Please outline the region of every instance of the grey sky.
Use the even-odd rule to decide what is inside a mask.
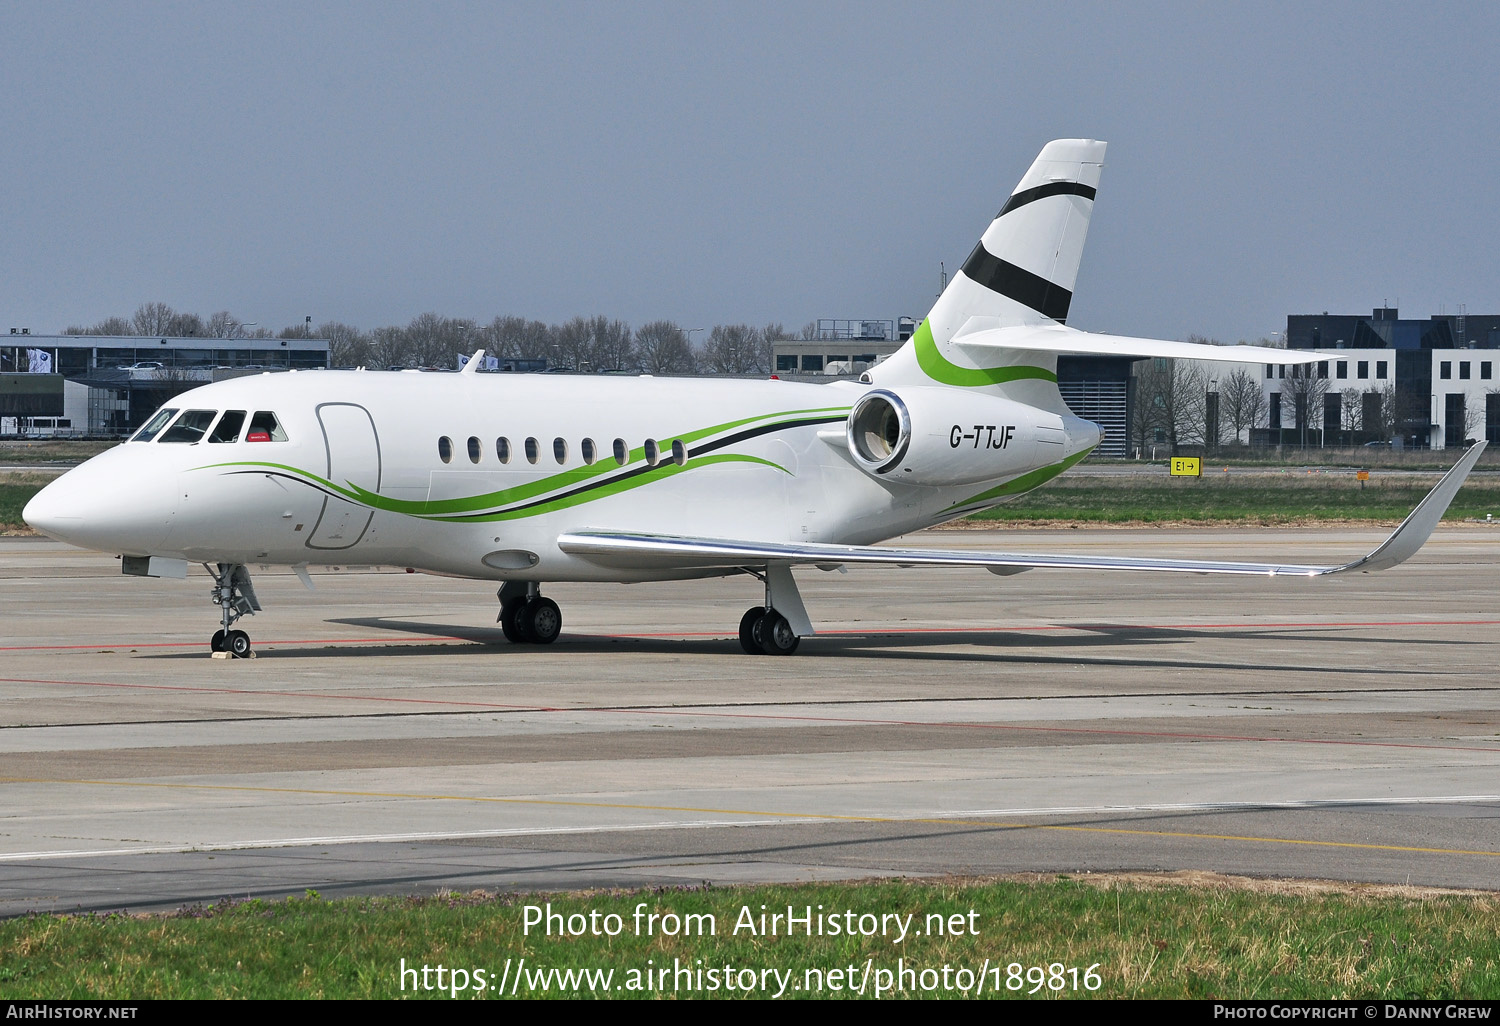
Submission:
[[[579,314],[701,324],[924,315],[937,287],[939,260],[954,270],[1043,143],[1054,137],[1091,136],[1111,143],[1070,322],[1084,328],[1165,337],[1258,337],[1280,327],[1287,312],[1361,312],[1387,299],[1409,316],[1497,309],[1500,6],[1492,4],[1033,4],[218,4],[0,3],[0,324],[55,331],[159,300],[206,316],[219,308],[269,327],[336,318],[368,329],[429,311],[480,318],[509,313],[555,322]]]

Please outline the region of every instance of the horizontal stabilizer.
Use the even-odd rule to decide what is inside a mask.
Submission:
[[[760,542],[667,536],[626,532],[584,531],[564,534],[558,538],[559,549],[602,566],[644,570],[722,569],[805,565],[836,566],[848,564],[914,566],[982,567],[1002,575],[1032,569],[1127,570],[1251,576],[1287,576],[1314,577],[1347,572],[1384,570],[1399,564],[1417,552],[1426,541],[1485,448],[1486,442],[1478,442],[1469,450],[1387,540],[1366,556],[1344,565],[1308,565],[1284,563],[1247,563],[1198,560],[916,549],[807,543]]]
[[[1085,332],[1061,325],[997,327],[984,327],[982,318],[971,318],[962,331],[953,337],[954,344],[974,352],[1001,350],[1032,351],[1067,354],[1115,356],[1142,358],[1148,357],[1242,363],[1307,364],[1329,359],[1327,355],[1294,350],[1244,345],[1226,346],[1164,340],[1158,340]]]

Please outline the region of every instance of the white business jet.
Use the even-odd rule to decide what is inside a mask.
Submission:
[[[1047,144],[908,344],[857,381],[836,383],[482,374],[476,358],[460,373],[293,372],[228,380],[182,393],[129,439],[45,487],[24,509],[24,520],[44,534],[79,546],[121,554],[125,574],[184,577],[190,560],[210,570],[222,621],[211,648],[247,656],[251,639],[233,624],[259,608],[247,565],[290,565],[310,587],[309,566],[355,564],[404,566],[429,573],[499,581],[500,623],[511,642],[550,644],[561,632],[562,614],[540,585],[563,581],[643,582],[747,574],[764,582],[764,600],[743,614],[739,642],[748,653],[790,654],[813,629],[791,569],[872,564],[985,568],[1002,576],[1037,568],[1308,576],[1386,569],[1410,557],[1425,541],[1484,447],[1474,445],[1398,530],[1374,552],[1343,566],[1319,566],[888,548],[873,543],[983,510],[1035,488],[1083,459],[1101,440],[1098,426],[1070,414],[1056,387],[1057,354],[1182,358],[1238,362],[1307,363],[1318,356],[1268,348],[1208,346],[1087,333],[1064,326],[1106,150],[1102,141],[1062,140]]]

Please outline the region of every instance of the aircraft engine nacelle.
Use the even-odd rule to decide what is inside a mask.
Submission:
[[[1008,399],[950,389],[917,387],[895,392],[880,388],[865,393],[853,406],[846,422],[847,448],[858,465],[876,479],[931,486],[963,485],[1002,478],[1030,470],[1063,457],[1070,441],[1062,416]]]

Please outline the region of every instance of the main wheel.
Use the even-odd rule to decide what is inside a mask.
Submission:
[[[539,596],[527,602],[520,618],[528,641],[538,644],[552,644],[560,634],[562,619],[559,607],[553,600]]]
[[[214,633],[211,639],[211,651],[216,652],[221,652],[226,650],[225,641],[226,633],[222,628]]]
[[[513,600],[503,604],[498,618],[505,636],[508,641],[515,644],[525,643],[526,639],[520,623],[520,615],[526,604],[523,600]]]
[[[761,642],[758,628],[766,615],[766,611],[763,607],[755,606],[746,611],[740,623],[739,630],[739,641],[742,648],[747,654],[755,655],[764,654],[765,651]]]
[[[771,655],[791,655],[797,648],[801,640],[793,631],[790,624],[782,614],[772,610],[766,614],[759,632],[764,652]]]
[[[235,658],[244,658],[248,656],[251,648],[250,639],[244,631],[234,630],[229,632],[225,639],[227,649]]]

